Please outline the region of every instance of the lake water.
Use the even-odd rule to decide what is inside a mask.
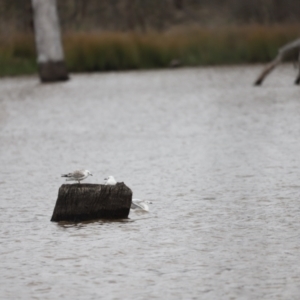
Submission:
[[[0,299],[299,299],[300,287],[300,89],[292,84],[297,74],[291,65],[278,67],[261,88],[251,86],[263,66],[218,67],[153,71],[73,75],[70,82],[42,85],[36,77],[0,79],[0,202],[1,208],[0,231]],[[153,201],[149,213],[131,211],[128,219],[117,222],[105,221],[74,224],[59,224],[50,222],[59,187],[64,182],[60,175],[80,168],[88,169],[95,175],[84,182],[101,183],[106,176],[113,175],[132,189],[133,197]]]

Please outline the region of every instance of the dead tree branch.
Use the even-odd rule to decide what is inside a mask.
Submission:
[[[278,50],[278,53],[274,60],[267,65],[263,70],[254,83],[255,86],[261,85],[266,76],[277,66],[290,51],[300,47],[300,38],[298,39],[285,45]],[[300,53],[299,51],[299,55],[298,64],[299,72],[296,80],[295,83],[298,84],[300,83]]]

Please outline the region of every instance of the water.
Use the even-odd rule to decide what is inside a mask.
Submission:
[[[205,68],[81,75],[74,75],[68,83],[41,85],[35,77],[0,80],[0,151],[1,155],[0,186],[1,217],[0,221],[1,299],[298,299],[300,291],[300,175],[300,89],[292,84],[296,74],[291,66],[282,66],[270,76],[261,88],[252,85],[262,66],[242,67]],[[60,175],[78,168],[88,169],[94,174],[86,182],[102,183],[105,176],[112,175],[132,188],[134,197],[153,201],[149,213],[130,212],[129,219],[118,222],[101,221],[92,223],[60,224],[50,222],[59,186],[64,182]]]

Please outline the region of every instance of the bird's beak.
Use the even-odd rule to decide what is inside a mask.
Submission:
[[[108,180],[108,178],[104,178],[104,180]]]
[[[90,176],[92,176],[94,175],[90,173]]]

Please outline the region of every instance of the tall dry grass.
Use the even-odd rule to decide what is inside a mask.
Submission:
[[[133,69],[158,68],[168,67],[171,61],[175,59],[180,61],[182,65],[193,66],[197,65],[230,64],[265,62],[271,60],[276,54],[279,47],[300,36],[300,29],[296,26],[274,26],[270,27],[254,25],[243,27],[231,27],[210,29],[194,28],[183,28],[163,33],[151,32],[146,34],[113,32],[107,33],[70,33],[65,36],[64,41],[67,63],[70,70],[79,71],[87,71]]]
[[[268,61],[274,58],[279,47],[300,36],[300,27],[295,25],[273,26],[252,25],[240,27],[206,28],[193,27],[176,29],[166,32],[149,32],[145,34],[118,32],[71,32],[64,34],[63,41],[67,66],[71,72],[82,72],[116,70],[161,68],[168,67],[173,60],[180,61],[181,65],[188,66],[225,64],[255,63]],[[27,35],[15,35],[7,39],[0,38],[1,45],[0,50],[0,75],[6,75],[30,73],[36,71],[34,43],[33,36]]]

